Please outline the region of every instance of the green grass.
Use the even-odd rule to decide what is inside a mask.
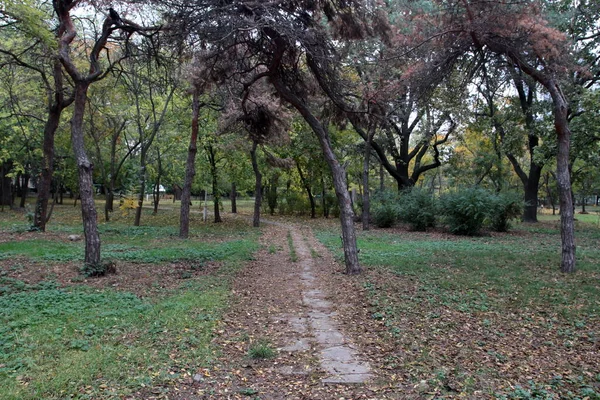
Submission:
[[[258,248],[259,230],[250,228],[248,223],[229,220],[221,224],[204,223],[197,218],[192,221],[190,239],[185,241],[178,238],[177,211],[164,211],[155,216],[145,213],[142,227],[133,227],[119,218],[100,224],[103,258],[126,262],[159,264],[190,260],[197,264],[212,260],[220,261],[220,268],[211,274],[193,277],[191,273],[179,288],[154,293],[155,297],[141,298],[132,293],[81,286],[60,287],[51,281],[32,285],[9,276],[41,263],[52,266],[83,259],[83,242],[68,242],[66,235],[80,232],[79,210],[70,206],[56,206],[54,218],[48,226],[48,234],[26,232],[26,221],[22,213],[4,213],[0,215],[0,234],[14,235],[15,239],[0,243],[0,323],[0,399],[104,399],[123,398],[136,391],[168,385],[201,367],[207,367],[218,350],[211,345],[213,331],[227,304],[232,277]]]
[[[251,345],[248,351],[248,356],[253,359],[270,359],[276,357],[277,352],[269,341],[265,339],[261,339]]]
[[[163,383],[179,376],[183,368],[207,362],[212,358],[210,343],[212,330],[219,317],[227,296],[227,286],[213,279],[212,282],[196,283],[156,302],[141,299],[129,293],[122,293],[109,290],[95,291],[82,287],[62,289],[49,284],[26,288],[0,297],[0,391],[2,399],[19,399],[60,398],[84,390],[88,396],[78,398],[99,398],[126,394],[141,386]]]
[[[463,238],[440,239],[427,234],[390,235],[379,231],[370,231],[359,236],[358,245],[361,249],[360,260],[364,265],[387,267],[399,276],[411,276],[419,282],[423,291],[429,293],[432,300],[465,308],[472,307],[476,309],[486,308],[503,309],[507,307],[515,308],[532,305],[541,306],[549,303],[555,306],[555,310],[577,317],[581,313],[590,313],[598,311],[600,296],[597,281],[589,280],[589,274],[600,273],[600,249],[593,238],[598,232],[594,229],[581,229],[579,233],[577,260],[580,273],[570,276],[561,275],[558,270],[560,263],[560,239],[555,229],[549,228],[553,234],[535,233],[537,235]],[[338,233],[322,231],[318,234],[322,241],[341,256]]]
[[[298,259],[291,234],[291,231],[288,231],[287,236],[288,245],[290,253],[290,258],[292,262],[296,262]]]

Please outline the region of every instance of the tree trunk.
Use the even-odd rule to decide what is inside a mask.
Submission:
[[[363,197],[362,218],[362,222],[363,230],[370,230],[370,200],[369,177],[369,169],[370,163],[371,147],[372,133],[370,128],[368,135],[368,139],[365,143],[365,151],[363,163]]]
[[[546,86],[553,98],[555,126],[558,142],[557,167],[557,180],[559,192],[560,213],[561,223],[561,242],[562,246],[561,271],[565,273],[572,273],[576,271],[576,261],[575,257],[576,249],[574,234],[574,217],[569,163],[570,141],[571,134],[568,123],[568,104],[557,83],[552,80]]]
[[[323,217],[327,219],[329,218],[329,207],[326,200],[326,191],[325,182],[323,178],[323,176],[321,180],[322,187],[322,191],[321,196],[323,212]]]
[[[352,275],[361,273],[361,267],[359,263],[355,231],[353,221],[354,215],[349,194],[347,188],[347,184],[345,171],[338,161],[332,147],[328,131],[317,119],[303,102],[292,92],[286,87],[279,77],[272,77],[271,81],[275,88],[282,97],[298,110],[318,138],[325,159],[331,170],[334,186],[340,209],[340,218],[342,233],[342,238],[346,269],[346,273]]]
[[[314,197],[312,193],[311,186],[307,179],[305,178],[301,168],[298,162],[296,160],[296,164],[300,179],[308,195],[311,208],[311,217],[312,219],[316,218],[316,205]]]
[[[4,161],[0,166],[0,205],[5,206],[5,205],[12,206],[12,182],[11,178],[6,176],[10,171],[12,167],[12,161]]]
[[[222,219],[220,215],[220,196],[218,186],[218,177],[217,173],[216,168],[212,169],[211,167],[212,173],[212,181],[213,199],[214,221],[214,223],[221,223]]]
[[[145,189],[146,179],[145,154],[142,153],[141,157],[141,161],[139,183],[139,190],[138,199],[135,217],[134,226],[140,226],[141,222],[142,209],[144,200]]]
[[[21,178],[20,202],[20,208],[25,208],[27,196],[28,194],[28,187],[30,178],[30,174],[23,174]]]
[[[38,184],[38,193],[36,202],[34,219],[33,223],[35,228],[43,232],[45,231],[46,225],[48,219],[47,215],[53,174],[54,152],[54,136],[60,122],[62,109],[58,107],[50,107],[47,120],[44,128],[43,139],[43,158],[40,178]]]
[[[231,205],[232,213],[235,214],[237,213],[237,206],[236,202],[237,196],[236,183],[234,182],[232,182],[231,187],[231,196],[230,194],[231,200]]]
[[[157,147],[157,174],[154,186],[153,194],[154,206],[153,211],[153,215],[158,215],[158,210],[160,199],[160,187],[162,168],[162,161],[160,151]]]
[[[218,223],[222,222],[220,215],[220,211],[219,207],[220,197],[218,186],[218,177],[217,162],[215,150],[213,146],[209,144],[205,146],[207,153],[209,163],[210,167],[211,180],[211,184],[213,195],[214,223]]]
[[[253,170],[255,174],[255,199],[253,219],[253,227],[260,227],[260,212],[262,200],[262,175],[259,170],[257,158],[256,153],[257,146],[257,142],[253,142],[253,146],[250,152]]]
[[[71,125],[71,137],[73,150],[78,168],[79,186],[79,196],[81,200],[81,206],[84,232],[85,242],[85,264],[95,265],[99,264],[101,260],[101,243],[97,225],[97,214],[94,202],[93,171],[93,164],[90,162],[84,147],[84,140],[83,123],[87,91],[89,86],[88,81],[78,81],[75,85],[75,101]]]
[[[543,167],[531,162],[528,178],[524,184],[524,194],[525,206],[523,214],[523,222],[537,222],[537,214],[538,198],[539,184]],[[532,153],[530,157],[534,157]]]
[[[197,90],[193,91],[192,106],[192,114],[191,133],[186,164],[186,169],[184,183],[182,190],[181,199],[180,222],[180,230],[179,237],[183,239],[188,238],[189,234],[189,218],[191,199],[191,191],[193,180],[195,176],[195,160],[197,152],[197,141],[199,129],[199,113],[200,107],[199,98],[199,94]]]

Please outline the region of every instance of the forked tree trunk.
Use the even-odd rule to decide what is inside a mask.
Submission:
[[[361,267],[359,263],[355,232],[353,220],[354,214],[351,203],[351,199],[347,189],[346,173],[344,169],[338,161],[332,147],[328,131],[312,113],[306,105],[292,92],[288,89],[279,77],[276,76],[271,78],[271,82],[282,98],[291,104],[303,117],[318,138],[325,159],[332,173],[333,182],[340,209],[340,218],[342,233],[342,238],[346,270],[346,273],[352,275],[361,273]]]
[[[199,104],[199,94],[197,90],[193,91],[192,108],[192,117],[190,143],[189,143],[184,184],[182,189],[180,217],[180,230],[179,237],[184,239],[189,237],[189,219],[191,199],[191,191],[193,180],[195,176],[195,160],[197,152],[197,141],[199,129],[199,112],[200,108]]]
[[[259,170],[257,158],[256,153],[257,146],[257,142],[253,142],[252,148],[250,152],[251,156],[252,165],[255,176],[255,200],[253,218],[253,227],[260,227],[260,212],[262,200],[262,175]]]

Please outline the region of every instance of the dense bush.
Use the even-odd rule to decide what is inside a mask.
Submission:
[[[510,221],[518,217],[522,214],[524,205],[522,198],[519,194],[512,192],[505,193],[498,193],[490,196],[490,207],[488,211],[488,223],[491,229],[498,232],[506,232],[510,227]]]
[[[389,191],[384,191],[378,192],[373,196],[373,206],[371,212],[373,222],[377,227],[382,228],[390,227],[399,220],[398,209],[398,197],[396,193]]]
[[[444,221],[450,231],[455,234],[460,235],[475,235],[479,233],[488,215],[491,202],[490,193],[484,189],[478,188],[466,188],[449,192],[443,195],[440,199],[440,210]]]
[[[413,188],[403,192],[400,197],[397,209],[398,217],[401,221],[410,224],[411,229],[418,231],[425,231],[428,227],[435,227],[437,211],[435,201],[432,195],[425,190],[418,188]]]
[[[282,196],[280,200],[278,209],[281,214],[288,215],[296,214],[299,215],[303,215],[310,212],[310,203],[307,197],[299,193],[295,192],[289,192]]]

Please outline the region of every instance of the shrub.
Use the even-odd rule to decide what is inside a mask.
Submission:
[[[446,193],[440,199],[440,209],[445,223],[451,232],[458,235],[477,235],[482,227],[488,214],[488,209],[490,205],[490,193],[484,189],[476,188],[465,188]]]
[[[491,229],[498,232],[506,232],[510,227],[510,221],[513,219],[518,217],[522,214],[524,205],[521,197],[518,193],[511,192],[500,193],[490,196],[490,207],[488,211],[488,222]]]
[[[284,195],[279,203],[279,210],[281,214],[288,215],[296,214],[299,215],[303,215],[307,213],[310,209],[310,205],[309,201],[306,197],[299,193],[295,192],[289,192]]]
[[[373,205],[371,213],[373,222],[378,228],[387,228],[392,226],[395,222],[399,220],[397,203],[398,199],[397,194],[390,191],[384,191],[382,192],[377,192],[373,197]]]
[[[430,227],[434,227],[436,222],[436,206],[433,197],[425,190],[418,188],[411,188],[413,189],[405,190],[401,195],[398,210],[398,216],[401,221],[410,224],[412,230],[423,231]]]

